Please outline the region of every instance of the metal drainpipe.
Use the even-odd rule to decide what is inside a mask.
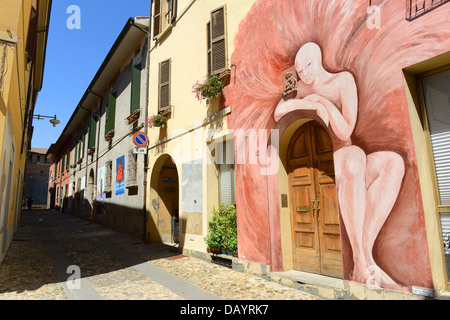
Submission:
[[[146,95],[146,104],[144,110],[144,123],[148,116],[149,92],[150,67],[150,58],[151,24],[151,11],[152,5],[150,0],[149,24],[149,28],[147,34],[147,46],[146,50],[147,60],[147,72]],[[143,183],[144,187],[143,212],[144,224],[143,228],[144,232],[143,237],[144,242],[149,242],[149,236],[147,236],[147,210],[146,206],[147,202],[147,185],[148,163],[148,145],[147,147],[147,151],[144,156],[144,179]],[[148,137],[148,126],[145,127],[145,132]]]

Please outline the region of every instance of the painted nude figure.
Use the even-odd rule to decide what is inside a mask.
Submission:
[[[354,266],[351,280],[369,285],[402,289],[374,261],[372,250],[376,239],[391,211],[397,199],[405,171],[405,166],[403,158],[395,152],[387,151],[376,152],[368,155],[359,147],[352,144],[351,136],[356,125],[358,109],[358,97],[356,83],[350,72],[331,73],[325,70],[322,64],[322,56],[320,47],[314,43],[308,43],[301,47],[296,56],[294,65],[299,77],[297,98],[285,101],[282,99],[276,108],[274,117],[277,122],[287,113],[297,110],[312,110],[321,118],[332,134],[335,148],[334,153],[336,184],[340,210],[350,241],[353,253]]]

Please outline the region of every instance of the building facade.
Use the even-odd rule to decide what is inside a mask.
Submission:
[[[47,157],[55,161],[52,182],[53,206],[61,211],[68,212],[84,218],[92,219],[109,227],[141,239],[144,238],[144,159],[145,155],[135,153],[133,136],[144,129],[147,99],[148,31],[148,17],[137,17],[129,19],[79,103],[60,137],[48,150]]]
[[[32,199],[32,205],[36,208],[48,208],[49,202],[49,171],[51,164],[47,160],[45,156],[48,149],[34,148],[28,151],[28,155],[25,170],[23,191],[23,195],[22,199]]]
[[[146,234],[149,241],[169,241],[174,234],[172,220],[179,220],[179,245],[188,252],[206,252],[205,237],[212,211],[222,202],[235,203],[237,208],[239,261],[275,272],[295,270],[341,279],[350,292],[358,297],[396,297],[403,294],[441,295],[447,293],[448,214],[447,201],[448,149],[444,142],[448,133],[448,69],[450,45],[449,1],[409,1],[405,2],[359,1],[259,0],[236,3],[232,1],[153,0],[151,29],[148,115],[165,114],[168,120],[163,126],[148,129],[149,142]],[[220,97],[197,100],[191,86],[211,72],[217,72],[226,85]],[[217,161],[220,147],[225,158],[231,153],[230,161]]]
[[[22,191],[26,161],[32,135],[32,125],[33,113],[38,93],[42,88],[43,76],[49,20],[51,8],[51,0],[25,0],[21,1],[13,0],[6,0],[0,2],[0,262],[3,258],[11,241],[16,226],[22,203]]]

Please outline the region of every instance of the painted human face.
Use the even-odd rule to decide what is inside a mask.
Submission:
[[[317,45],[312,43],[309,43],[305,45],[298,51],[295,62],[295,67],[299,77],[302,82],[308,85],[312,84],[316,79],[321,67],[321,53],[320,49]]]

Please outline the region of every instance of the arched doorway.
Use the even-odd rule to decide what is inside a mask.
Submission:
[[[293,134],[288,147],[286,164],[288,176],[290,199],[289,207],[291,217],[292,251],[293,269],[341,278],[343,277],[339,216],[334,172],[333,151],[331,139],[327,131],[317,121],[310,121],[303,125]]]
[[[157,242],[174,243],[178,242],[179,230],[179,180],[177,167],[172,158],[168,155],[164,155],[157,160],[153,168],[151,179],[150,202],[150,218],[147,225],[147,237],[150,242]]]
[[[93,218],[94,207],[95,191],[95,174],[93,169],[91,169],[89,174],[87,188],[87,192],[86,196],[88,199],[87,203],[88,209],[86,212],[89,212],[88,218]]]

